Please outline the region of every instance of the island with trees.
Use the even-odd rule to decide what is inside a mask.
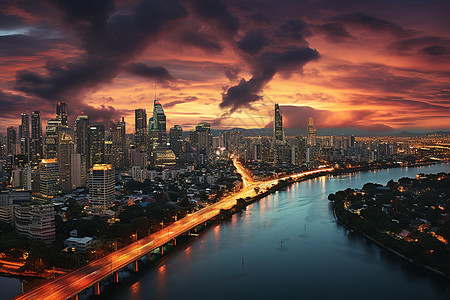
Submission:
[[[360,189],[347,189],[328,196],[329,200],[333,202],[335,216],[347,226],[359,232],[379,245],[409,261],[450,278],[450,248],[448,242],[450,238],[450,174],[445,173],[437,174],[420,174],[413,178],[402,178],[395,182],[391,180],[384,186],[379,184],[367,183]]]

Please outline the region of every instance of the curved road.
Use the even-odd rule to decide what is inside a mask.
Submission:
[[[219,214],[221,209],[228,209],[235,205],[237,199],[241,198],[252,197],[256,195],[254,188],[258,186],[260,190],[276,184],[278,180],[291,178],[296,179],[308,175],[332,171],[332,168],[322,169],[300,173],[273,180],[256,182],[252,180],[246,169],[239,163],[235,157],[231,157],[238,172],[242,175],[243,187],[240,191],[226,197],[219,201],[185,217],[157,232],[156,232],[91,263],[68,274],[57,278],[45,284],[39,286],[25,293],[18,296],[13,299],[28,299],[32,300],[55,299],[66,299],[76,295],[85,289],[93,285],[123,268],[155,249],[165,244],[178,236],[199,225]]]

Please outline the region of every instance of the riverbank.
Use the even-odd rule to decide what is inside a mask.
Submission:
[[[438,270],[426,265],[416,262],[412,259],[387,246],[379,241],[371,237],[363,232],[357,228],[352,226],[348,223],[346,222],[337,214],[335,209],[333,207],[333,213],[337,221],[338,220],[343,225],[348,228],[356,232],[372,242],[377,245],[381,248],[384,249],[406,261],[422,268],[428,271],[430,271],[443,277],[449,280],[450,280],[450,276]]]

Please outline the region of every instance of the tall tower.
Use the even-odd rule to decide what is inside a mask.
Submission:
[[[274,124],[273,131],[273,141],[274,145],[280,145],[284,143],[284,137],[283,122],[281,112],[280,114],[279,104],[275,104],[274,120],[273,123]]]
[[[14,155],[16,154],[16,150],[17,134],[16,129],[12,126],[11,126],[7,128],[7,154]]]
[[[96,125],[89,125],[89,168],[96,164],[101,164],[104,162],[105,148],[105,124],[98,124]]]
[[[136,109],[135,112],[135,145],[138,151],[141,152],[147,152],[148,146],[148,142],[147,121],[147,117],[146,110],[144,109]]]
[[[313,118],[309,117],[307,121],[307,145],[310,146],[315,146],[316,144],[316,130],[314,126],[314,123]]]
[[[89,149],[88,145],[89,137],[89,119],[87,115],[79,115],[76,119],[74,127],[74,148],[75,152],[81,154],[81,159],[84,160],[84,165],[88,165]]]
[[[43,159],[39,165],[39,175],[40,191],[41,195],[47,198],[52,198],[58,193],[59,187],[59,169],[58,162],[54,159]]]
[[[182,159],[183,157],[183,131],[182,127],[178,125],[174,125],[174,127],[170,129],[170,147],[177,157],[177,159]]]
[[[124,169],[128,166],[127,159],[128,158],[126,144],[126,124],[124,118],[116,124],[112,124],[111,129],[112,143],[113,161],[113,165],[115,169]]]
[[[22,113],[21,116],[21,123],[19,135],[20,142],[20,146],[21,154],[25,155],[27,158],[28,163],[30,160],[30,119],[28,114],[26,113]]]
[[[45,137],[45,146],[44,151],[45,149],[44,157],[48,159],[51,159],[56,158],[58,145],[61,131],[61,120],[57,119],[50,119],[47,123]]]
[[[73,142],[71,137],[68,133],[64,132],[61,137],[58,147],[57,160],[59,165],[59,169],[60,187],[63,192],[69,192],[72,190],[71,173],[71,159],[73,151]]]
[[[115,181],[114,170],[111,164],[94,164],[90,171],[89,182],[89,189],[91,205],[96,211],[100,212],[104,211],[110,207],[113,203],[114,199],[114,189]]]
[[[40,117],[40,111],[33,111],[31,114],[31,147],[32,161],[37,162],[41,159],[43,158],[43,142],[42,129],[42,125]]]
[[[167,145],[166,126],[166,116],[164,112],[163,108],[159,101],[156,98],[154,101],[153,116],[150,120],[150,126],[149,131],[150,129],[151,138],[153,142],[153,148],[159,147],[164,149]]]
[[[61,121],[61,125],[64,126],[68,126],[67,111],[67,103],[63,102],[58,102],[56,108],[56,117]]]

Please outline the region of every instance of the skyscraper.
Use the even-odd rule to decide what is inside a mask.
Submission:
[[[67,111],[67,103],[62,102],[58,102],[56,108],[56,117],[61,121],[61,125],[64,126],[68,126]]]
[[[74,148],[75,152],[81,154],[81,158],[85,161],[84,164],[87,165],[89,164],[89,149],[88,145],[89,137],[89,119],[87,115],[81,115],[76,118],[74,129]]]
[[[283,155],[285,151],[284,147],[285,143],[283,126],[283,122],[281,112],[280,114],[279,104],[275,104],[275,108],[273,126],[273,154],[274,164],[279,165],[283,162],[284,155]]]
[[[314,123],[313,118],[309,117],[307,121],[307,145],[310,146],[315,146],[316,144],[316,130],[314,126]]]
[[[89,144],[88,142],[89,148],[89,168],[96,164],[101,164],[104,162],[105,148],[105,124],[98,124],[96,125],[89,125]]]
[[[57,158],[59,166],[59,171],[60,187],[63,192],[69,192],[72,190],[71,173],[71,158],[73,151],[73,142],[71,137],[67,132],[62,133],[58,148]]]
[[[41,159],[43,158],[43,145],[42,126],[40,116],[40,111],[33,111],[31,114],[31,151],[32,161],[37,162]]]
[[[21,154],[25,155],[27,159],[28,163],[30,160],[30,119],[28,114],[26,113],[22,113],[21,116],[21,123],[19,135],[20,143],[20,148]]]
[[[153,145],[153,149],[157,147],[164,148],[167,146],[166,117],[162,106],[156,98],[154,101],[153,116],[149,121],[150,125],[149,132],[150,130],[151,140]]]
[[[205,122],[201,122],[196,126],[197,140],[197,146],[199,151],[204,151],[209,152],[212,145],[211,125],[210,123]]]
[[[39,164],[39,172],[40,192],[42,196],[48,198],[52,198],[58,193],[59,189],[59,169],[58,162],[54,159],[43,159]]]
[[[174,125],[174,127],[170,129],[170,137],[169,135],[170,141],[170,147],[173,151],[178,159],[182,159],[183,157],[183,132],[182,127],[178,125]]]
[[[114,199],[114,187],[115,183],[114,170],[111,164],[94,164],[90,171],[89,182],[89,188],[90,200],[92,207],[96,212],[100,212],[104,211],[110,207],[113,203]]]
[[[279,145],[284,143],[284,137],[283,122],[281,112],[280,114],[279,104],[275,104],[274,120],[273,125],[273,141],[274,145]]]
[[[7,128],[7,154],[10,155],[15,155],[16,153],[15,149],[16,149],[17,134],[16,129],[12,126]]]
[[[128,165],[128,157],[127,153],[128,153],[126,145],[126,124],[124,118],[116,124],[112,124],[111,128],[113,160],[113,165],[115,169],[125,169]]]
[[[59,140],[61,132],[61,120],[57,119],[50,119],[47,123],[45,137],[44,157],[48,159],[52,159],[57,157],[57,152]]]
[[[146,110],[144,109],[136,109],[135,112],[135,143],[136,149],[140,152],[147,152],[148,146],[148,142],[147,121],[147,117]]]

